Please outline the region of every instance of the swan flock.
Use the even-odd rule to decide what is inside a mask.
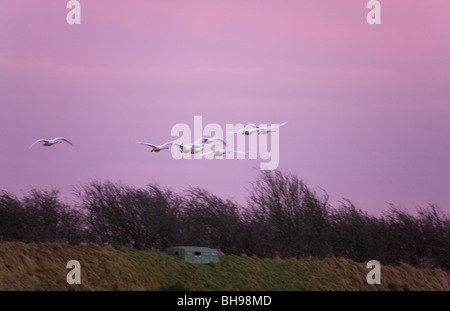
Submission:
[[[243,128],[237,129],[226,131],[227,137],[234,141],[234,134],[243,134],[237,136],[237,146],[239,150],[227,147],[227,142],[220,136],[224,131],[216,124],[212,124],[217,127],[210,131],[216,132],[217,136],[201,136],[192,142],[188,142],[188,138],[191,136],[189,131],[178,139],[168,141],[161,144],[139,141],[135,143],[149,147],[151,152],[157,153],[162,151],[171,149],[172,156],[176,159],[189,158],[193,155],[197,159],[205,158],[209,159],[218,158],[223,158],[224,154],[229,159],[234,159],[235,153],[238,159],[244,159],[247,153],[250,159],[256,159],[258,150],[262,158],[266,159],[270,158],[270,162],[261,163],[261,169],[273,169],[278,167],[279,138],[278,129],[287,124],[287,120],[281,124],[263,125],[248,123]],[[64,137],[57,137],[52,139],[42,138],[37,140],[30,145],[29,149],[40,142],[45,147],[50,147],[64,142],[72,146],[74,145],[70,140]],[[186,124],[179,124],[172,127],[172,137],[174,132],[182,133],[186,133]],[[272,135],[270,139],[271,146],[270,151],[267,148],[268,138],[262,139],[257,137],[262,136],[267,136],[270,132]],[[243,151],[246,143],[244,137],[249,136],[249,152]],[[195,116],[194,123],[200,119],[201,123],[201,117]],[[194,126],[194,130],[199,127]]]

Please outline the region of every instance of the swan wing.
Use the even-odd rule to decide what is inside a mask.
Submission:
[[[209,138],[201,137],[197,139],[197,141],[196,139],[192,145],[201,145],[204,143],[202,142],[206,140]]]
[[[68,143],[73,146],[72,142],[70,142],[67,138],[63,137],[58,137],[53,140],[55,141],[64,141]]]
[[[209,154],[211,154],[215,152],[213,151],[208,151],[210,152],[203,153],[199,156],[202,157],[203,157]]]
[[[161,145],[161,147],[163,147],[174,144],[175,142],[175,140],[174,140],[167,142]]]
[[[214,141],[218,141],[222,142],[223,145],[227,145],[226,144],[225,140],[222,139],[217,137],[215,137],[211,140]]]
[[[232,152],[245,154],[248,152],[244,152],[231,149],[227,149],[223,151],[228,152]]]
[[[259,128],[259,126],[255,124],[251,123],[247,123],[247,125],[252,127],[255,128]]]
[[[257,130],[257,128],[253,128],[255,129],[244,129],[233,132],[231,131],[230,133],[229,131],[226,133],[231,134],[236,134],[243,133],[248,131],[249,132],[253,132]]]
[[[153,148],[157,148],[158,146],[155,145],[150,143],[142,142],[137,142],[137,143],[145,145]]]
[[[35,141],[29,148],[30,149],[36,144],[40,142],[47,142],[50,140],[46,139],[39,139]]]
[[[267,129],[273,129],[278,128],[282,126],[283,126],[289,122],[286,121],[284,122],[283,123],[272,126],[269,126],[265,128]]]
[[[216,137],[213,137],[209,138],[204,138],[205,144],[211,144],[215,141],[219,141],[223,143],[225,146],[226,144],[226,143],[222,138]]]

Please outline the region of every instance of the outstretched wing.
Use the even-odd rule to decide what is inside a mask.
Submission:
[[[268,126],[266,129],[270,130],[271,129],[279,128],[279,127],[283,126],[289,122],[286,121],[284,122],[283,123],[272,126]]]
[[[251,123],[247,123],[247,125],[252,127],[255,128],[259,128],[259,126],[255,124]]]
[[[216,153],[213,151],[208,151],[210,152],[203,153],[199,156],[202,157],[203,157],[209,154]]]
[[[28,148],[31,149],[36,143],[41,142],[48,142],[48,140],[46,139],[40,139],[36,141]]]
[[[227,145],[226,144],[225,140],[222,139],[217,137],[214,137],[209,140],[211,141],[218,141],[222,142],[223,145]]]
[[[161,145],[161,147],[163,147],[174,144],[174,142],[177,140],[174,140],[167,142]]]
[[[176,146],[181,150],[189,150],[191,149],[191,145],[190,144],[186,145],[185,146],[182,142],[181,144],[175,142],[171,144]]]
[[[157,148],[157,146],[153,144],[144,142],[137,142],[137,143],[145,145],[153,148]]]
[[[233,134],[245,133],[248,132],[250,134],[255,132],[258,131],[258,128],[254,128],[250,129],[244,129],[234,132],[228,132],[226,133]]]
[[[58,141],[64,141],[68,143],[73,146],[72,142],[71,142],[67,139],[64,137],[58,137],[53,140]]]
[[[245,154],[248,152],[244,152],[231,149],[227,149],[222,151],[226,152],[225,153],[231,152]]]
[[[197,145],[201,143],[202,144],[211,144],[215,141],[219,141],[226,145],[226,143],[222,138],[216,137],[201,137],[194,143]]]
[[[236,134],[241,133],[246,131],[244,128],[243,130],[235,131],[236,132],[231,131],[227,131],[228,134]]]

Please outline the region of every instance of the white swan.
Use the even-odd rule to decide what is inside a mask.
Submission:
[[[34,142],[29,148],[29,149],[33,147],[35,144],[40,142],[44,142],[43,146],[48,146],[48,147],[56,144],[61,143],[64,141],[68,143],[73,146],[72,142],[71,142],[67,139],[64,137],[56,137],[58,138],[50,139],[40,139]]]
[[[272,131],[275,129],[285,125],[286,123],[287,125],[287,121],[284,122],[280,124],[276,124],[272,126],[261,127],[252,123],[250,123],[246,124],[252,127],[259,132],[257,133],[260,134],[266,134]]]
[[[198,146],[194,144],[182,145],[184,144],[173,143],[173,145],[175,145],[179,147],[180,152],[184,153],[188,153],[195,154],[200,152],[204,149],[203,146]]]
[[[142,144],[148,146],[152,148],[151,152],[158,152],[164,149],[169,149],[169,147],[168,146],[173,144],[174,142],[175,141],[170,141],[161,145],[157,145],[149,143],[143,142],[138,142],[136,143]]]
[[[209,154],[214,154],[215,157],[225,155],[223,154],[233,152],[238,153],[245,154],[248,152],[243,152],[230,149],[216,149],[209,152],[201,154],[202,157]]]
[[[202,147],[197,147],[194,145],[192,146],[191,147],[190,153],[192,154],[196,154],[203,151],[204,148]]]
[[[251,135],[251,134],[259,131],[259,128],[254,128],[250,129],[245,129],[234,132],[226,132],[230,134],[235,134],[242,133],[244,135]]]
[[[214,143],[215,141],[219,141],[222,142],[223,145],[226,145],[226,143],[222,138],[216,137],[201,137],[195,141],[193,145],[194,145],[198,146],[202,144],[204,145],[208,145]]]

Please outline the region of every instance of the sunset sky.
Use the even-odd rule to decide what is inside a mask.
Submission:
[[[408,210],[434,203],[450,214],[450,0],[381,0],[381,25],[368,25],[366,0],[231,0],[227,1],[205,0],[191,1],[135,0],[129,1],[81,0],[81,25],[69,25],[66,21],[67,10],[65,0],[30,1],[26,0],[2,0],[0,8],[0,188],[20,197],[34,187],[43,189],[58,188],[64,201],[73,203],[72,187],[94,180],[110,180],[138,187],[154,183],[180,191],[191,186],[200,186],[223,198],[231,198],[244,205],[252,182],[256,181],[261,160],[174,160],[168,150],[157,153],[135,142],[141,141],[159,144],[173,139],[171,129],[175,124],[185,123],[193,127],[194,116],[202,116],[204,125],[214,123],[222,125],[252,122],[259,124],[289,122],[280,129],[280,170],[294,174],[315,190],[325,189],[330,196],[330,203],[337,207],[343,198],[348,198],[360,209],[375,215],[388,208],[388,202]],[[66,136],[75,145],[62,144],[50,147],[29,146],[39,138],[52,138]]]

